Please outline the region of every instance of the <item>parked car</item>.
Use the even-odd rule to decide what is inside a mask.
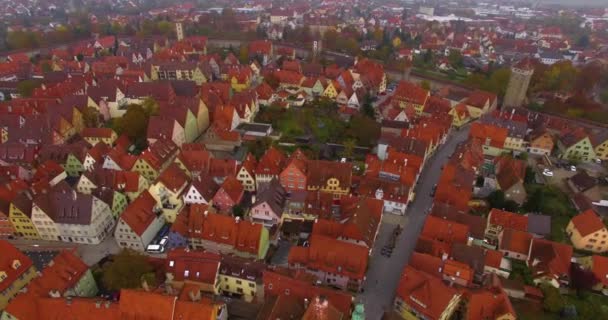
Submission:
[[[551,170],[547,169],[544,169],[542,173],[543,175],[548,177],[552,177],[554,174]]]
[[[577,170],[576,166],[572,165],[571,165],[569,169],[571,170],[569,171],[576,172]]]
[[[165,248],[159,244],[149,244],[146,249],[146,252],[155,254],[159,254],[164,252]]]
[[[436,192],[437,186],[438,185],[434,185],[432,188],[430,196],[433,197],[434,197]]]

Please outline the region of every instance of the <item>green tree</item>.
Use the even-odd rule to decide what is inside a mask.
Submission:
[[[548,284],[542,284],[541,289],[544,295],[543,304],[543,309],[549,312],[553,313],[557,313],[561,311],[564,307],[564,300],[558,289]]]
[[[124,115],[120,118],[116,119],[116,130],[118,134],[125,134],[133,141],[139,144],[143,144],[146,138],[149,116],[145,109],[140,105],[136,104],[132,104],[127,106],[127,110]]]
[[[159,105],[157,101],[153,98],[151,97],[147,97],[143,100],[142,105],[142,107],[148,117],[156,115],[158,115],[159,111]]]
[[[35,80],[23,80],[17,84],[17,93],[22,97],[30,97],[33,93],[34,89],[38,88],[41,84],[39,81]]]
[[[348,139],[343,142],[343,144],[344,148],[342,152],[342,156],[346,158],[352,158],[354,153],[354,150],[356,146],[356,141],[352,139]]]
[[[143,275],[153,271],[153,267],[148,261],[147,257],[135,251],[129,249],[125,249],[113,256],[113,260],[104,266],[102,280],[104,286],[110,290],[119,290],[125,288],[139,288],[142,283],[142,277]]]
[[[379,123],[372,118],[361,115],[354,115],[348,124],[346,135],[351,138],[355,140],[358,145],[365,146],[371,146],[376,143],[380,136],[381,132],[381,127]]]
[[[99,127],[100,118],[100,114],[98,110],[92,107],[88,107],[83,110],[82,115],[84,122],[84,123],[86,127],[94,128]]]

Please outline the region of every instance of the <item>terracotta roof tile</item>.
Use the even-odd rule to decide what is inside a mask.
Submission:
[[[488,216],[488,222],[489,224],[502,226],[504,228],[509,228],[524,232],[527,232],[528,228],[528,217],[526,216],[511,212],[505,211],[499,209],[493,208],[490,212]]]
[[[0,271],[5,272],[7,277],[0,284],[0,293],[10,286],[20,277],[33,265],[32,260],[25,255],[6,240],[0,240],[0,252],[3,252],[0,256]],[[19,261],[19,267],[13,262]]]
[[[153,211],[157,204],[155,200],[148,191],[144,191],[139,197],[129,204],[120,217],[135,233],[141,236],[150,225],[157,217],[157,214]]]
[[[345,276],[354,279],[362,280],[365,274],[369,257],[367,248],[350,243],[341,241],[324,236],[313,234],[310,238],[310,247],[294,247],[290,250],[288,260],[290,264],[300,264],[312,269],[316,269]]]
[[[458,297],[459,293],[454,289],[444,284],[440,279],[421,271],[419,271],[410,266],[406,266],[401,276],[398,286],[396,295],[408,305],[419,313],[430,319],[439,319],[442,314],[452,300]]]
[[[583,238],[593,233],[601,230],[606,228],[606,227],[599,216],[591,209],[589,209],[581,213],[580,213],[572,218],[571,221]]]

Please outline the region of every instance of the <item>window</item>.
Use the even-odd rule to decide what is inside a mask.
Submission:
[[[172,259],[169,263],[169,267],[173,267],[174,266],[174,262]]]
[[[243,293],[243,289],[241,288],[237,288],[237,292],[242,294]]]
[[[255,284],[254,283],[250,283],[248,284],[250,288],[255,288]]]
[[[189,275],[189,270],[185,270],[184,273],[184,277],[188,277]]]
[[[236,280],[236,283],[240,285],[242,284],[242,281],[240,280]]]

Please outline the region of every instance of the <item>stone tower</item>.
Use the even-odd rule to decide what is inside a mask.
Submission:
[[[180,41],[181,41],[184,39],[183,26],[181,22],[179,22],[175,24],[177,40]]]
[[[530,60],[527,58],[512,66],[511,71],[511,75],[508,84],[503,103],[503,106],[508,107],[520,107],[526,98],[527,93],[531,78],[534,72],[533,66]]]

